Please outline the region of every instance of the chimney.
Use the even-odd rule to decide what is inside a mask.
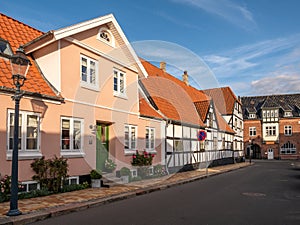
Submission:
[[[162,69],[165,73],[166,71],[166,62],[160,62],[160,69]]]
[[[187,71],[184,71],[184,74],[182,75],[183,81],[187,86],[189,86],[188,75]]]

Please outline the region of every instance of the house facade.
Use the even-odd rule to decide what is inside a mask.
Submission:
[[[159,68],[142,59],[142,63],[149,77],[140,80],[147,93],[151,103],[162,116],[166,122],[165,127],[166,142],[165,155],[165,165],[171,172],[191,167],[204,165],[227,158],[233,159],[233,152],[231,148],[233,142],[234,132],[228,125],[221,115],[210,97],[198,90],[188,85],[188,75],[185,71],[183,75],[183,80],[178,79],[166,72],[166,62],[161,62]],[[199,142],[199,132],[205,132],[206,139]]]
[[[117,170],[123,166],[130,167],[133,154],[138,150],[144,150],[155,155],[153,164],[161,163],[161,120],[147,117],[147,112],[144,116],[140,116],[140,91],[138,83],[138,76],[145,76],[145,72],[129,43],[113,15],[108,15],[54,31],[43,33],[13,19],[1,14],[1,33],[1,47],[6,46],[1,53],[1,116],[1,137],[0,174],[10,174],[14,104],[10,97],[14,94],[14,88],[10,80],[11,74],[9,62],[10,57],[20,45],[24,46],[25,52],[32,63],[25,84],[22,89],[25,93],[20,106],[20,129],[19,180],[24,181],[30,181],[33,174],[30,164],[33,160],[42,156],[49,158],[56,156],[67,158],[69,166],[69,175],[79,182],[81,177],[89,173],[91,169],[99,169],[104,170],[105,159],[112,159],[117,165]],[[22,36],[28,37],[19,41]]]
[[[244,122],[245,130],[244,134],[245,148],[245,155],[249,158],[250,150],[252,150],[251,158],[264,159],[299,159],[300,157],[299,145],[300,119],[300,110],[299,106],[300,102],[300,94],[290,94],[288,95],[253,96],[251,97],[242,97]]]
[[[230,87],[222,87],[220,88],[215,88],[203,90],[203,92],[209,96],[213,99],[216,106],[219,109],[222,116],[226,121],[227,123],[235,133],[234,136],[232,148],[235,152],[235,157],[239,158],[243,157],[244,143],[243,139],[244,137],[243,130],[244,132],[244,126],[242,110],[242,104],[239,98],[233,92]]]

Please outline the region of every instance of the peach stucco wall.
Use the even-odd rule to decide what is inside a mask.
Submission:
[[[71,117],[83,119],[83,156],[72,157],[68,159],[69,165],[69,175],[72,176],[88,174],[92,168],[96,168],[96,134],[93,128],[99,122],[106,122],[111,124],[109,135],[110,142],[109,149],[110,157],[118,163],[118,168],[125,165],[130,166],[131,155],[125,155],[124,144],[124,128],[125,124],[137,125],[138,144],[137,149],[141,151],[145,149],[145,134],[147,126],[155,128],[155,142],[157,154],[154,160],[154,164],[161,163],[161,122],[159,121],[139,117],[138,78],[137,68],[133,68],[134,64],[127,66],[131,59],[125,55],[126,49],[119,48],[115,49],[96,38],[99,28],[95,28],[78,34],[72,37],[89,48],[73,43],[68,40],[61,40],[43,48],[33,53],[44,76],[58,89],[65,100],[62,104],[57,102],[43,101],[37,99],[23,98],[20,107],[20,111],[40,112],[42,116],[41,122],[40,133],[41,138],[40,149],[43,155],[47,158],[52,158],[54,155],[61,156],[60,145],[60,126],[61,117]],[[97,76],[99,81],[96,89],[90,89],[82,86],[80,82],[80,55],[82,54],[97,61],[99,68]],[[10,174],[11,160],[8,160],[6,155],[7,149],[7,116],[1,116],[0,119],[0,174]],[[113,70],[114,68],[126,73],[126,96],[120,97],[114,95],[113,88]],[[19,180],[31,180],[33,173],[30,167],[31,159],[20,159],[19,166]],[[14,109],[14,103],[9,95],[1,95],[0,108],[0,115],[7,115],[7,109]],[[102,57],[97,50],[105,53],[108,57]],[[117,41],[115,46],[120,47]],[[110,61],[109,56],[114,59]]]

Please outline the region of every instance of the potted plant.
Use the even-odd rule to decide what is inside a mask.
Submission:
[[[120,174],[121,178],[123,183],[129,183],[131,176],[131,172],[129,168],[125,167],[123,167],[122,169],[121,167]]]
[[[101,187],[101,179],[102,177],[101,172],[96,171],[98,170],[92,170],[90,173],[91,180],[91,184],[92,188],[97,188]]]
[[[110,173],[114,171],[116,168],[116,164],[110,159],[106,159],[105,164],[105,170],[106,172],[110,172]]]

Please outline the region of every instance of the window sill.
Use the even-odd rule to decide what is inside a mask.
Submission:
[[[128,100],[128,98],[126,94],[122,94],[120,93],[114,92],[114,97],[122,98],[123,99]]]
[[[157,152],[155,149],[145,149],[145,151],[149,154],[155,154],[156,156]]]
[[[18,160],[23,160],[34,159],[41,158],[42,157],[42,153],[38,151],[19,151],[18,156]],[[8,160],[12,160],[12,151],[8,151],[7,154],[6,159]]]
[[[124,150],[125,154],[125,156],[131,156],[135,154],[136,154],[136,150]]]
[[[81,80],[80,85],[81,87],[86,89],[99,92],[100,90],[97,84],[93,85],[86,83],[82,81]]]
[[[65,157],[66,158],[81,158],[85,157],[85,153],[78,151],[79,152],[69,151],[61,151],[61,156]]]

